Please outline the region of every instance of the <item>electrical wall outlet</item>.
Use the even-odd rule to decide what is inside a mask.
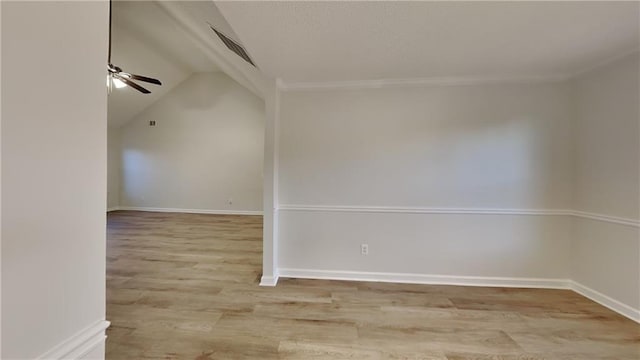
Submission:
[[[233,199],[231,198],[228,199],[228,204],[231,205],[233,204]]]
[[[368,255],[369,250],[368,245],[369,244],[361,244],[361,255]]]

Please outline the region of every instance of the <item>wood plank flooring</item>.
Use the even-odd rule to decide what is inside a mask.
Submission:
[[[555,359],[640,360],[640,326],[571,291],[559,290],[437,286],[310,280],[281,280],[276,288],[258,287],[261,270],[262,217],[155,213],[120,211],[108,214],[107,303],[107,319],[113,323],[108,330],[107,359],[179,359],[198,360],[221,359],[415,359],[454,360],[469,359],[516,360]]]

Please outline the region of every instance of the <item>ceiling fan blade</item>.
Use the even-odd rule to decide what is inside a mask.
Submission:
[[[127,85],[141,92],[142,93],[147,94],[151,93],[150,91],[139,85],[135,83],[129,79],[117,73],[112,75],[113,76],[118,79],[125,83]]]
[[[158,85],[162,85],[162,83],[158,80],[154,78],[147,77],[139,75],[131,74],[126,74],[128,75],[130,79],[137,80],[154,84]]]

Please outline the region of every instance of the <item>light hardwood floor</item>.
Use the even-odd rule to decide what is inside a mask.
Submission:
[[[107,319],[113,323],[108,330],[107,359],[186,359],[190,360],[229,359],[489,359],[497,360],[582,359],[640,360],[640,326],[571,291],[557,290],[437,286],[310,280],[281,280],[275,288],[258,287],[261,269],[262,217],[155,213],[119,211],[108,214],[107,303]]]

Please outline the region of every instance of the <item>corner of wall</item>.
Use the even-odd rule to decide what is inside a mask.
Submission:
[[[278,260],[279,198],[278,188],[279,184],[279,137],[280,95],[282,84],[281,79],[275,79],[265,95],[265,110],[266,114],[265,121],[264,160],[263,173],[264,171],[263,191],[263,281],[266,286],[275,286],[278,278]]]
[[[121,187],[120,185],[122,181],[122,156],[121,139],[122,127],[108,127],[107,134],[107,211],[113,211],[118,209],[121,203]]]
[[[579,73],[569,80],[572,92],[573,119],[572,158],[572,206],[574,215],[571,221],[571,277],[573,290],[603,305],[636,321],[640,321],[640,250],[640,222],[635,216],[640,199],[627,199],[627,194],[633,193],[633,185],[637,189],[640,185],[620,180],[633,177],[627,170],[634,167],[640,179],[640,168],[629,150],[628,142],[633,141],[640,146],[637,117],[640,112],[637,102],[638,95],[638,51],[616,57],[598,66]]]

